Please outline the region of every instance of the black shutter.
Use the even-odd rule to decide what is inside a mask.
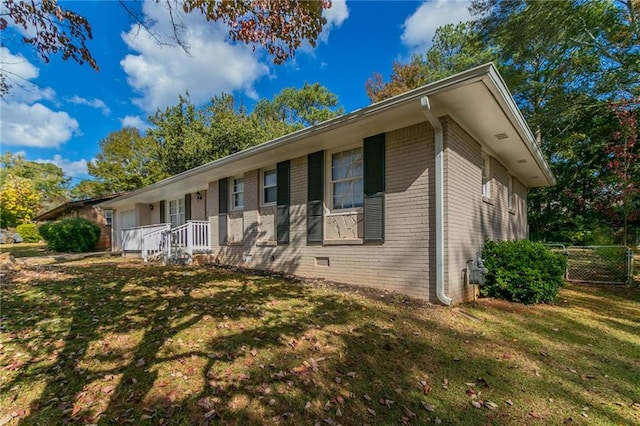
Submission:
[[[277,163],[277,225],[276,232],[278,244],[289,244],[289,235],[290,223],[289,216],[290,194],[290,161],[289,160]]]
[[[224,178],[219,180],[219,190],[218,194],[219,202],[218,226],[219,244],[220,246],[228,244],[227,218],[228,204],[228,179]]]
[[[161,200],[159,203],[159,207],[160,223],[165,223],[166,221],[166,213],[165,200]]]
[[[385,182],[385,134],[380,134],[371,137],[365,138],[363,144],[364,174],[364,242],[384,242],[384,204]]]
[[[189,193],[185,195],[184,199],[185,207],[185,221],[187,221],[191,220],[192,211],[191,210],[191,194]]]
[[[323,169],[324,151],[319,151],[308,155],[308,183],[307,192],[308,196],[307,209],[307,243],[322,243],[323,239]]]

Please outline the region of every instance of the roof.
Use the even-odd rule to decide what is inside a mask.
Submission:
[[[33,218],[34,221],[40,221],[55,220],[64,212],[70,209],[75,208],[89,206],[94,206],[96,205],[123,195],[123,193],[118,193],[116,194],[84,199],[66,202]]]
[[[450,116],[481,144],[486,151],[499,159],[511,173],[529,188],[555,185],[555,179],[532,133],[502,78],[494,65],[489,63],[429,84],[318,124],[244,150],[170,177],[102,204],[102,208],[126,209],[135,207],[135,203],[149,203],[207,189],[208,183],[226,177],[239,175],[247,171],[269,166],[279,161],[298,157],[315,151],[345,146],[365,137],[427,121],[420,100],[427,95],[433,112],[437,117]]]

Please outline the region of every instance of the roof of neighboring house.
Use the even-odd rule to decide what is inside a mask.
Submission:
[[[94,206],[98,204],[115,198],[124,195],[122,193],[115,194],[85,199],[66,202],[33,218],[34,221],[44,221],[57,219],[61,214],[70,209],[75,208],[89,206]]]
[[[555,179],[532,133],[502,78],[493,64],[489,63],[429,84],[346,114],[247,149],[178,174],[101,204],[103,208],[125,209],[134,208],[136,203],[152,203],[162,199],[168,199],[207,189],[208,183],[222,178],[239,175],[247,171],[269,166],[285,159],[295,158],[315,151],[331,149],[352,144],[358,139],[427,121],[423,108],[422,99],[426,97],[433,113],[438,117],[450,116],[467,132],[482,144],[483,149],[500,160],[510,172],[529,188],[555,185]]]

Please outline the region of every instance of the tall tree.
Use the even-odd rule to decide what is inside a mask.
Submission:
[[[30,222],[40,208],[41,202],[40,195],[31,180],[21,177],[13,175],[7,175],[0,186],[0,227],[4,228],[9,227],[14,227],[21,224]]]
[[[601,193],[602,200],[597,207],[604,210],[622,229],[622,240],[624,244],[633,244],[629,237],[630,223],[640,225],[640,151],[638,119],[638,101],[626,101],[616,104],[613,108],[619,123],[619,129],[613,133],[612,137],[603,150],[607,160],[606,169],[602,172],[601,184],[604,189]]]
[[[130,191],[156,182],[167,176],[160,167],[158,145],[154,139],[140,134],[139,130],[134,128],[125,128],[118,131],[113,132],[100,142],[101,152],[88,165],[88,173],[96,179],[102,194],[109,194]]]
[[[179,2],[175,0],[164,0],[164,5],[173,25],[171,39],[186,50],[189,50],[182,38],[183,25],[179,19],[179,11],[186,13],[200,13],[209,21],[223,22],[228,28],[229,39],[257,47],[262,45],[277,64],[283,63],[306,41],[313,47],[326,21],[321,12],[332,5],[330,0],[283,0],[272,2],[260,0],[232,0],[228,1],[186,0]],[[86,44],[93,36],[90,24],[85,18],[66,7],[60,6],[56,0],[27,1],[3,0],[0,10],[0,32],[10,31],[13,25],[23,28],[28,35],[22,37],[22,42],[32,46],[38,55],[48,62],[50,55],[60,53],[64,60],[71,59],[81,64],[87,63],[96,71],[99,67]],[[13,76],[0,66],[0,96],[6,95],[10,89]],[[129,2],[119,0],[125,11],[144,29],[151,31],[145,22],[131,6]],[[159,40],[162,35],[152,34]]]
[[[472,7],[479,18],[477,24],[485,42],[496,49],[503,74],[528,122],[532,127],[558,181],[556,187],[537,189],[530,193],[529,216],[533,237],[544,239],[559,239],[576,243],[592,242],[598,228],[609,226],[610,220],[596,206],[613,186],[604,186],[602,178],[608,162],[606,148],[617,124],[609,102],[637,94],[640,77],[640,48],[638,44],[638,11],[633,1],[596,0],[588,2],[576,0],[557,2],[541,2],[529,0],[475,0]]]
[[[494,58],[494,51],[485,45],[474,25],[470,23],[460,23],[456,25],[450,24],[437,28],[430,49],[424,54],[419,53],[413,55],[409,63],[394,61],[390,81],[386,82],[380,73],[375,73],[366,83],[365,88],[371,101],[376,102],[421,86],[490,61]]]
[[[319,83],[310,84],[305,82],[302,88],[298,89],[291,87],[282,89],[271,101],[264,99],[258,102],[252,112],[263,122],[275,121],[289,126],[292,130],[296,130],[323,122],[344,113],[343,108],[339,106],[338,97]]]
[[[165,173],[176,174],[289,133],[309,125],[315,124],[341,114],[343,110],[338,104],[337,96],[319,84],[305,84],[301,89],[285,88],[272,99],[259,101],[250,114],[243,105],[238,105],[232,95],[226,94],[214,97],[208,102],[200,106],[194,105],[187,94],[180,96],[178,104],[167,108],[163,111],[158,110],[149,120],[153,125],[149,132],[149,136],[156,140],[160,147],[160,162]]]
[[[41,163],[27,160],[21,155],[17,155],[7,152],[0,157],[0,186],[10,176],[18,177],[30,180],[34,188],[40,195],[39,200],[40,200],[39,209],[44,209],[51,208],[65,201],[68,197],[68,187],[71,179],[65,176],[63,170],[55,164],[49,163]]]

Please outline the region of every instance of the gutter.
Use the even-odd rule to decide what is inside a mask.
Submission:
[[[444,287],[444,191],[443,170],[444,166],[443,149],[443,129],[441,124],[437,117],[432,113],[429,97],[425,95],[420,100],[423,113],[427,118],[434,129],[435,143],[435,205],[436,247],[436,295],[439,301],[446,306],[452,304],[452,299],[445,294]]]

